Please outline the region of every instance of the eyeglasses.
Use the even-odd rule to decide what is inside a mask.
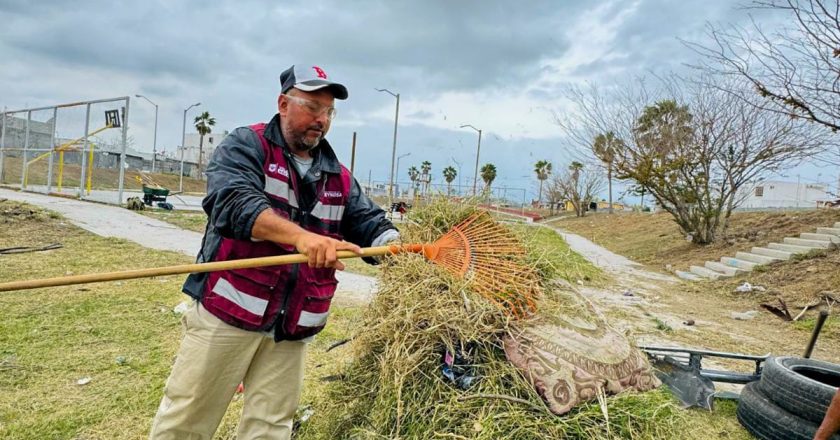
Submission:
[[[330,107],[319,104],[311,100],[305,98],[284,94],[285,97],[301,106],[309,113],[314,116],[319,116],[325,114],[330,119],[335,118],[337,111],[335,107]]]

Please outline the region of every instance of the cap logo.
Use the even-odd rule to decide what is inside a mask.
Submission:
[[[317,66],[314,66],[312,67],[318,77],[323,79],[327,79],[327,75],[323,69]]]

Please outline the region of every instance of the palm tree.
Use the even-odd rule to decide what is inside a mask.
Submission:
[[[484,189],[485,193],[489,193],[492,183],[495,179],[497,175],[497,170],[495,166],[491,163],[487,163],[481,167],[480,171],[480,175],[485,184],[485,188]]]
[[[416,167],[415,166],[411,166],[408,170],[408,174],[410,179],[412,183],[412,186],[415,190],[416,191],[419,180],[420,173]]]
[[[447,166],[442,172],[444,177],[447,184],[447,195],[451,195],[451,182],[457,177],[457,172],[455,168],[451,166]]]
[[[215,118],[210,116],[209,112],[206,111],[195,117],[194,121],[195,127],[200,136],[199,154],[198,169],[200,178],[202,178],[203,152],[203,138],[213,130],[210,128],[216,124]]]
[[[428,160],[421,163],[421,177],[422,175],[421,181],[424,185],[424,195],[428,193],[429,185],[431,178],[431,164]]]
[[[623,141],[616,136],[613,131],[604,134],[600,134],[595,137],[592,148],[595,155],[606,165],[607,170],[609,201],[609,213],[613,214],[612,189],[612,175],[613,165],[617,151],[623,146]]]
[[[539,160],[535,165],[534,172],[535,172],[540,183],[539,190],[538,203],[541,203],[541,198],[543,187],[543,183],[549,176],[551,172],[552,168],[552,164],[545,160]]]

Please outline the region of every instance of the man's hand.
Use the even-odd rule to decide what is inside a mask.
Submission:
[[[337,251],[344,250],[350,251],[358,255],[362,255],[362,251],[360,247],[354,244],[348,242],[336,240],[332,238],[305,231],[301,231],[295,240],[294,245],[299,252],[308,256],[308,266],[315,268],[335,267],[338,270],[344,270],[345,266],[341,261],[337,259]]]

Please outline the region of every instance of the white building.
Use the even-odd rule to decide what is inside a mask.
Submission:
[[[764,181],[754,185],[745,186],[741,194],[744,199],[739,208],[755,209],[768,208],[816,208],[819,202],[835,198],[830,190],[829,185],[821,183],[816,183],[772,181]]]
[[[184,142],[185,146],[184,153],[184,162],[198,163],[199,157],[200,134],[196,133],[187,133]],[[203,147],[203,161],[205,165],[208,163],[209,159],[216,147],[229,132],[225,130],[221,132],[212,132],[204,136]],[[180,160],[180,150],[177,155]]]

